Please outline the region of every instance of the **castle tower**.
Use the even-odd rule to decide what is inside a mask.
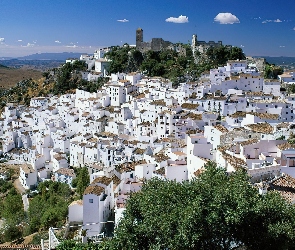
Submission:
[[[194,58],[195,56],[197,45],[197,36],[195,33],[192,37],[192,42],[191,46],[193,54]]]
[[[141,43],[143,42],[143,30],[140,28],[139,27],[136,31],[136,46],[137,48],[141,47]]]

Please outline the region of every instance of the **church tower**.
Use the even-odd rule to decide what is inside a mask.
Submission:
[[[140,28],[139,27],[136,31],[136,45],[137,49],[141,47],[141,43],[143,42],[143,30]]]

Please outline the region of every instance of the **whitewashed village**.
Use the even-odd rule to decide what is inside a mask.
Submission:
[[[198,177],[204,170],[204,165],[210,161],[215,161],[218,167],[225,168],[228,174],[244,167],[250,176],[250,181],[261,195],[275,188],[288,200],[295,204],[295,194],[287,189],[295,187],[295,141],[295,116],[294,112],[295,96],[288,94],[282,86],[295,83],[295,72],[281,75],[276,79],[263,79],[261,61],[251,58],[241,61],[228,61],[226,65],[203,73],[197,81],[180,83],[177,88],[172,87],[172,82],[159,77],[147,77],[143,72],[108,74],[108,61],[103,55],[109,49],[101,49],[90,55],[81,55],[79,60],[87,62],[89,71],[81,73],[84,80],[93,81],[100,77],[109,77],[109,82],[96,92],[92,93],[77,89],[75,93],[56,96],[32,98],[29,107],[22,105],[8,104],[1,115],[0,123],[1,153],[8,156],[20,169],[19,181],[26,190],[34,190],[39,183],[48,180],[67,183],[70,187],[76,176],[72,167],[87,167],[90,175],[90,184],[86,189],[81,200],[75,201],[69,206],[67,222],[71,226],[80,226],[82,231],[86,232],[83,238],[84,242],[99,236],[108,222],[117,225],[122,216],[130,193],[140,191],[144,181],[155,177],[180,182]],[[74,63],[75,59],[66,62]]]

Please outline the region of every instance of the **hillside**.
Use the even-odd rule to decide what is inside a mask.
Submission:
[[[20,81],[26,79],[31,79],[36,80],[41,78],[42,76],[42,72],[34,70],[26,69],[25,68],[17,69],[9,68],[2,65],[0,65],[0,87],[3,88],[9,88],[14,86]]]
[[[80,58],[80,55],[86,53],[70,52],[64,52],[60,53],[38,53],[26,56],[20,57],[18,57],[18,59],[23,60],[62,60],[64,61],[69,58]]]

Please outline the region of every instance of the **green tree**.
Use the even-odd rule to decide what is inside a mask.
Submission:
[[[83,167],[81,168],[77,168],[77,175],[76,179],[74,179],[73,185],[77,187],[76,191],[79,195],[81,199],[86,188],[89,184],[90,183],[90,179],[87,167]]]
[[[10,242],[17,239],[22,237],[22,233],[20,227],[17,227],[19,226],[13,224],[9,224],[6,222],[5,221],[3,226],[2,224],[2,231],[0,227],[0,241],[5,242]]]
[[[270,192],[263,196],[258,194],[257,190],[249,183],[249,179],[245,171],[240,170],[228,176],[224,170],[216,167],[215,163],[209,163],[206,167],[206,171],[197,179],[188,182],[178,183],[174,181],[166,181],[155,179],[148,181],[143,187],[141,192],[132,194],[127,204],[124,217],[120,222],[112,242],[114,249],[231,249],[242,245],[248,249],[291,249],[295,242],[295,218],[294,207],[281,198],[277,193]]]
[[[21,195],[17,193],[16,188],[12,187],[3,202],[3,207],[2,216],[5,220],[7,223],[11,225],[20,223],[23,220],[24,216],[23,204]]]
[[[30,200],[30,203],[28,211],[28,217],[30,228],[31,233],[38,231],[41,228],[47,228],[51,226],[59,226],[64,223],[66,217],[68,212],[68,206],[72,200],[72,192],[68,185],[64,183],[55,182],[51,181],[46,181],[38,184],[38,189],[39,193],[34,198]]]
[[[278,75],[281,75],[283,72],[283,68],[275,65],[276,64],[269,64],[267,61],[264,68],[264,78],[269,79],[277,79]]]

